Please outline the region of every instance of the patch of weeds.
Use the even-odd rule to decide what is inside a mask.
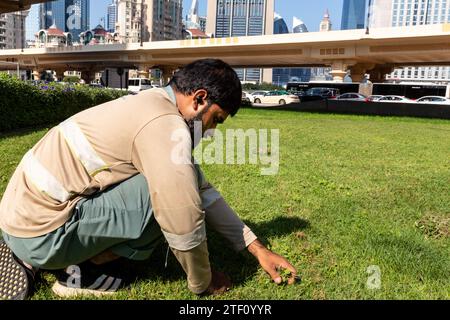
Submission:
[[[450,232],[450,218],[446,218],[434,215],[429,214],[424,217],[415,223],[415,227],[419,229],[425,236],[425,237],[435,239],[440,239],[449,238]]]

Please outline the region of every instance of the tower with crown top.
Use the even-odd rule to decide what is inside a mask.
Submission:
[[[321,22],[320,25],[319,31],[323,32],[326,31],[331,31],[332,27],[332,23],[331,22],[329,13],[328,9],[327,9]]]

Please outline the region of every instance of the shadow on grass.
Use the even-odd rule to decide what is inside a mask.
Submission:
[[[7,138],[16,137],[20,137],[28,135],[33,133],[37,131],[40,131],[46,129],[50,129],[59,124],[60,123],[53,123],[55,124],[40,125],[18,129],[11,131],[0,132],[0,139]]]
[[[166,267],[165,265],[167,250],[167,244],[162,244],[156,248],[151,257],[145,261],[131,261],[122,259],[111,264],[111,271],[115,272],[119,271],[126,282],[130,283],[144,281],[160,280],[165,281],[176,281],[181,279],[185,279],[185,274],[180,265],[172,253],[169,251]],[[248,279],[254,276],[259,267],[257,260],[249,254],[245,253],[236,253],[232,248],[228,241],[216,232],[208,230],[207,234],[211,265],[213,269],[223,272],[230,276],[234,285],[239,285],[243,283]],[[267,243],[267,238],[286,235],[301,230],[308,228],[309,222],[300,218],[292,217],[278,217],[270,221],[261,223],[248,224],[261,241]]]
[[[421,281],[427,278],[438,280],[448,280],[450,273],[450,262],[448,254],[443,250],[439,250],[428,242],[423,242],[415,238],[408,236],[400,236],[388,234],[380,234],[372,237],[368,242],[373,249],[373,254],[386,265],[393,269],[397,273],[404,274],[415,277]]]

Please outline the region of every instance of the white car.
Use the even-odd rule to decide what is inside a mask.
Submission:
[[[256,103],[255,100],[258,99],[260,100],[265,94],[269,92],[270,91],[259,90],[261,91],[255,91],[250,94],[250,101]]]
[[[250,93],[246,91],[242,91],[242,101],[247,101],[251,102],[253,101],[253,97],[251,93],[250,95]]]
[[[285,104],[296,103],[300,103],[300,98],[296,95],[294,95],[284,91],[270,91],[272,92],[268,92],[263,96],[256,98],[255,97],[254,103],[272,104],[285,105]]]
[[[450,104],[450,99],[440,96],[425,96],[416,100],[416,103],[433,104]]]
[[[130,92],[137,93],[143,90],[145,90],[157,87],[157,86],[151,84],[151,82],[149,79],[141,78],[130,78],[128,81],[128,89]]]
[[[400,103],[404,103],[413,102],[413,100],[411,100],[403,96],[389,95],[384,96],[376,101],[381,102],[389,102]]]

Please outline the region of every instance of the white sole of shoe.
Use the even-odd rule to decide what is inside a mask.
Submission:
[[[72,297],[91,295],[98,297],[106,296],[110,296],[116,294],[116,292],[112,292],[89,289],[73,288],[61,285],[59,282],[54,282],[56,283],[52,286],[52,290],[57,296],[65,298],[74,298]]]

